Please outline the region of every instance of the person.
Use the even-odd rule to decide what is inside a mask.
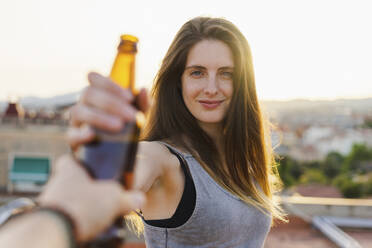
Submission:
[[[262,114],[256,94],[254,73],[250,49],[246,39],[236,26],[226,19],[205,17],[197,17],[185,23],[177,33],[166,54],[154,81],[152,92],[152,105],[148,104],[143,90],[140,99],[142,112],[149,106],[146,126],[143,131],[135,167],[134,188],[146,193],[147,202],[131,220],[138,231],[142,224],[147,247],[262,247],[273,220],[285,220],[285,216],[273,196],[280,184],[278,178],[269,137],[269,127]],[[72,147],[76,148],[94,137],[94,128],[110,131],[118,131],[129,121],[133,121],[137,110],[131,104],[134,98],[129,91],[121,89],[108,78],[96,73],[91,73],[87,76],[90,84],[82,94],[80,100],[71,110],[71,128],[69,134],[69,140]]]
[[[14,217],[4,224],[0,229],[0,247],[6,247],[19,248],[23,247],[36,248],[67,248],[72,247],[78,243],[90,240],[110,226],[115,217],[129,213],[129,211],[141,207],[145,200],[143,193],[134,191],[124,191],[122,187],[117,182],[111,181],[95,181],[91,179],[83,168],[70,155],[65,155],[60,158],[56,164],[56,168],[51,178],[43,191],[39,197],[38,202],[41,207],[36,210]]]

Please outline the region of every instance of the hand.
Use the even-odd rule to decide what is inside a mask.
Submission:
[[[131,104],[136,100],[140,111],[146,112],[149,106],[149,102],[146,90],[142,89],[139,93],[136,99],[130,91],[122,88],[116,84],[109,78],[96,73],[89,73],[88,76],[89,85],[82,94],[79,102],[70,109],[71,117],[71,126],[67,134],[67,138],[70,145],[73,150],[82,144],[91,141],[94,137],[94,130],[90,127],[94,127],[108,131],[120,131],[127,122],[135,120],[135,117],[138,110]]]
[[[131,210],[141,208],[145,200],[143,193],[132,191],[124,191],[122,187],[119,183],[112,181],[96,181],[90,178],[82,167],[69,155],[65,155],[58,160],[54,171],[47,185],[38,200],[41,206],[58,208],[66,212],[72,217],[76,224],[78,241],[86,241],[91,239],[101,232],[108,228],[117,216],[128,214]]]

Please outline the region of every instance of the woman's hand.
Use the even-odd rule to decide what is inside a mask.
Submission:
[[[143,193],[132,191],[124,191],[122,186],[118,183],[113,181],[100,181],[91,179],[80,165],[70,156],[65,155],[59,159],[53,172],[52,176],[38,200],[41,206],[58,208],[66,212],[72,217],[76,224],[78,241],[86,241],[91,239],[104,230],[112,223],[117,216],[128,214],[131,210],[140,208],[143,204],[145,200]]]
[[[103,130],[115,132],[116,131],[120,131],[124,126],[126,122],[134,121],[138,110],[132,105],[135,100],[140,111],[146,112],[149,106],[148,96],[147,95],[146,90],[142,89],[139,93],[137,97],[133,96],[130,90],[122,88],[116,84],[109,78],[96,73],[88,73],[88,80],[90,84],[84,91],[81,96],[80,101],[70,109],[71,118],[70,122],[71,126],[67,134],[67,138],[70,145],[73,150],[82,144],[91,141],[94,137],[93,127]]]

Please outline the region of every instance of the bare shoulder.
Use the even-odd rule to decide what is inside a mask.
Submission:
[[[139,143],[138,152],[138,156],[143,156],[148,157],[153,159],[154,163],[158,163],[163,165],[165,166],[171,161],[169,160],[173,160],[173,156],[166,147],[166,146],[158,142],[154,141],[142,141]]]
[[[160,143],[156,141],[143,141],[139,142],[139,151],[141,151],[150,154],[155,154],[164,155],[167,149]]]
[[[139,173],[135,173],[139,183],[137,188],[145,192],[146,194],[146,203],[141,209],[143,214],[146,219],[163,219],[170,218],[174,213],[182,196],[182,194],[184,187],[184,177],[179,160],[175,155],[173,155],[165,145],[159,142],[140,142],[139,153],[140,158],[136,161],[141,163],[139,165],[136,169]],[[152,160],[147,163],[144,162],[148,160]],[[150,165],[153,168],[149,168]]]

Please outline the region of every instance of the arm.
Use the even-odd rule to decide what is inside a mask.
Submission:
[[[54,216],[45,212],[36,212],[34,213],[24,215],[13,220],[1,229],[0,234],[0,247],[10,247],[19,248],[23,247],[34,248],[45,248],[49,247],[60,248],[65,248],[69,247],[69,242],[68,231],[62,220],[56,216]]]
[[[168,151],[164,146],[156,142],[151,142],[143,141],[139,143],[138,153],[137,153],[135,169],[134,174],[134,182],[133,189],[140,190],[144,192],[149,192],[153,185],[163,177],[165,171],[164,168],[167,163],[169,163],[167,160],[167,155]]]
[[[158,142],[140,142],[139,151],[136,163],[134,177],[134,189],[143,191],[146,195],[146,202],[141,209],[143,214],[146,219],[156,219],[169,218],[174,212],[177,207],[183,191],[184,183],[184,176],[177,157],[172,154],[164,145]]]
[[[71,126],[67,135],[68,140],[72,149],[76,148],[80,145],[89,142],[94,136],[94,132],[89,127],[94,127],[102,130],[115,132],[120,130],[124,126],[126,122],[134,120],[134,116],[136,111],[132,105],[134,98],[128,90],[124,90],[114,83],[108,78],[95,73],[90,73],[88,76],[90,86],[82,93],[80,101],[71,109]],[[168,215],[164,213],[160,215],[159,212],[171,212],[169,209],[171,199],[180,197],[174,194],[175,190],[182,193],[183,180],[179,165],[177,158],[170,153],[167,148],[157,142],[140,142],[139,146],[134,174],[134,188],[145,192],[147,197],[147,203],[142,209],[143,213],[157,213],[150,216],[163,216]],[[146,112],[150,104],[147,97],[146,93],[143,89],[139,94],[136,100],[141,111]]]

